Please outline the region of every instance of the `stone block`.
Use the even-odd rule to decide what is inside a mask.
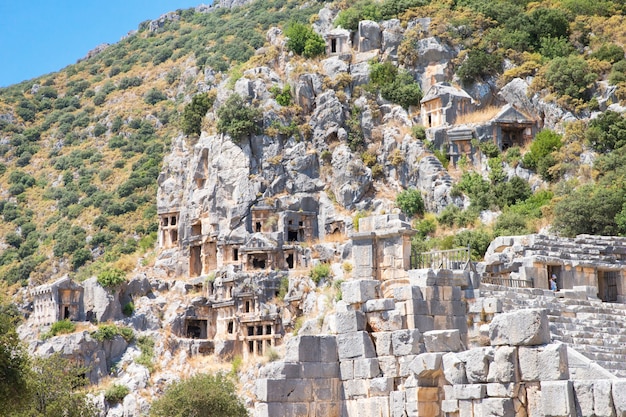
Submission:
[[[489,367],[489,371],[487,381],[490,382],[498,382],[502,383],[515,382],[519,373],[517,353],[517,348],[512,346],[499,346],[495,348],[494,358]]]
[[[446,380],[451,384],[466,384],[467,380],[465,368],[465,363],[458,357],[456,353],[451,352],[443,355],[442,358],[442,363],[443,373]]]
[[[259,417],[292,416],[297,417],[305,417],[309,416],[309,404],[305,403],[283,403],[274,402],[270,403],[256,403],[254,416]]]
[[[463,400],[469,400],[480,399],[485,398],[486,394],[486,384],[459,384],[453,386],[454,392],[454,399]]]
[[[465,364],[466,375],[469,383],[483,383],[487,382],[489,369],[489,365],[493,358],[493,348],[489,347],[482,347],[480,348],[474,348],[467,351],[458,352],[457,355]]]
[[[399,377],[398,366],[398,362],[395,356],[378,356],[379,365],[381,372],[383,376],[392,377]]]
[[[366,397],[368,393],[368,385],[365,380],[361,379],[354,379],[350,380],[347,380],[343,382],[344,393],[347,400],[353,399],[362,398]]]
[[[456,329],[452,330],[436,330],[425,332],[423,336],[425,347],[428,352],[458,352],[462,350],[460,335],[459,330]]]
[[[545,417],[576,417],[576,412],[574,402],[574,397],[572,383],[571,381],[541,381],[540,385],[541,385],[542,406],[543,412]]]
[[[376,356],[374,345],[368,333],[364,331],[360,331],[358,332],[346,333],[337,335],[337,345],[338,355],[340,360],[361,357],[368,358],[372,358]]]
[[[334,363],[338,361],[338,350],[336,337],[332,335],[322,335],[318,336],[319,340],[320,356],[320,362],[330,363]]]
[[[442,353],[424,353],[416,356],[410,365],[411,370],[419,380],[424,379],[432,379],[437,377],[442,374]]]
[[[420,353],[420,344],[421,334],[419,330],[415,329],[406,329],[392,332],[392,340],[393,354],[396,356],[400,356],[416,354]]]
[[[394,299],[390,298],[381,298],[377,299],[373,299],[366,301],[363,307],[363,311],[366,313],[381,311],[393,310],[395,308],[395,304]]]
[[[366,316],[368,325],[374,332],[399,330],[403,328],[403,315],[397,310],[390,310],[386,311],[380,311],[369,313]]]
[[[493,346],[501,345],[522,346],[528,346],[541,345],[550,343],[550,339],[549,324],[546,310],[542,309],[528,309],[526,310],[518,310],[514,312],[499,314],[495,316],[490,324],[490,339]]]
[[[415,300],[419,300],[423,299],[422,293],[419,286],[410,286],[408,285],[406,286],[397,287],[393,288],[393,295],[395,300],[398,301]]]
[[[597,416],[594,412],[594,398],[593,381],[573,381],[574,398],[577,416],[586,417]],[[609,397],[611,397],[609,389]]]
[[[406,315],[407,324],[407,328],[412,329],[418,329],[422,332],[430,331],[435,329],[434,321],[434,317],[427,315]]]
[[[626,379],[620,379],[612,381],[612,389],[611,389],[614,406],[617,416],[626,416]]]
[[[440,415],[440,408],[439,403],[435,402],[418,402],[418,411],[417,415],[420,416],[436,416]]]
[[[311,401],[338,401],[342,400],[341,380],[335,378],[329,378],[325,379],[317,379],[311,381],[312,391],[313,396]]]
[[[353,280],[342,282],[341,286],[342,294],[342,300],[349,304],[359,304],[364,303],[369,300],[377,298],[380,282],[376,280],[371,280],[362,279],[358,280]]]
[[[423,286],[425,287],[421,287],[421,289],[424,300],[430,301],[433,300],[441,300],[442,296],[440,295],[441,287],[437,286]]]
[[[318,416],[322,416],[337,417],[341,416],[341,403],[337,401],[338,402],[321,402],[317,401],[311,404],[313,412],[311,415]],[[280,415],[278,414],[274,416]],[[287,414],[282,414],[283,415]]]
[[[440,396],[439,387],[423,387],[419,386],[414,389],[415,395],[418,402],[439,402]]]
[[[557,343],[536,347],[526,347],[522,346],[518,348],[520,376],[522,381],[542,381],[561,380],[568,379],[569,375],[567,356],[567,349],[566,345]]]
[[[390,408],[390,417],[406,417],[405,410],[405,391],[392,391],[389,396]]]
[[[414,359],[417,355],[407,355],[405,356],[401,356],[397,358],[398,362],[398,366],[399,374],[400,377],[406,377],[412,374],[411,368],[411,364]]]
[[[384,377],[378,377],[369,380],[369,397],[384,396],[389,396],[389,394],[394,388],[394,378]]]
[[[364,313],[360,311],[356,310],[357,311],[349,311],[341,313],[336,313],[335,318],[336,325],[336,329],[337,333],[347,333],[365,330],[366,319]]]
[[[492,397],[513,398],[517,397],[519,389],[519,385],[515,383],[487,383],[487,396]]]
[[[431,314],[428,302],[423,300],[408,300],[404,302],[405,310],[407,315],[429,315]]]
[[[393,354],[392,345],[392,333],[387,331],[385,332],[377,332],[371,333],[372,338],[373,336],[377,356],[384,356]]]
[[[459,411],[459,401],[457,400],[443,400],[441,403],[441,408],[442,412],[447,413],[458,413]]]
[[[500,299],[496,298],[485,298],[483,301],[483,309],[485,313],[489,314],[502,313],[502,302]]]
[[[354,378],[361,379],[367,379],[376,377],[380,375],[380,370],[379,363],[377,358],[366,358],[362,359],[354,359]]]
[[[340,374],[340,366],[338,362],[332,363],[317,363],[309,362],[307,363],[302,363],[302,378],[339,378]]]
[[[528,417],[544,417],[542,405],[542,394],[541,390],[540,383],[537,382],[533,383],[526,383],[526,391],[527,411]]]
[[[291,363],[280,361],[274,361],[276,362],[271,362],[264,366],[260,371],[259,376],[260,378],[275,379],[294,379],[301,378],[301,367],[300,363]]]
[[[256,382],[256,390],[258,401],[269,402],[309,402],[312,394],[311,384],[309,380],[297,379],[258,379]]]
[[[337,344],[334,336],[323,336],[303,335],[290,339],[287,343],[286,347],[285,362],[333,362],[337,361]]]
[[[513,401],[511,398],[486,398],[481,401],[480,406],[480,414],[477,414],[483,417],[515,417],[515,411]]]
[[[459,407],[459,417],[475,417],[474,412],[474,404],[472,400],[460,400],[458,401]]]
[[[462,291],[460,287],[454,286],[445,286],[443,287],[442,288],[442,299],[445,301],[460,301],[462,298]]]
[[[612,392],[612,380],[596,380],[593,384],[593,396],[594,412],[597,417],[614,417],[615,415]]]
[[[342,360],[339,365],[339,367],[340,379],[345,381],[346,380],[354,379],[354,360],[348,360]]]

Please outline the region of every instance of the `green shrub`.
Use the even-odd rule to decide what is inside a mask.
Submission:
[[[590,68],[586,61],[578,55],[573,54],[567,57],[558,57],[552,60],[547,69],[545,75],[545,79],[549,88],[560,96],[566,96],[575,99],[587,100],[590,98],[591,88],[598,76]]]
[[[137,339],[136,343],[141,353],[135,360],[135,363],[146,367],[150,372],[154,372],[153,356],[154,358],[154,348],[155,344],[154,339],[148,336],[141,336]]]
[[[381,7],[380,3],[369,0],[360,0],[355,3],[349,8],[340,12],[339,13],[335,21],[335,25],[355,32],[358,28],[358,25],[361,20],[367,20],[380,21],[382,18]]]
[[[326,47],[324,39],[309,26],[296,22],[292,22],[285,31],[285,36],[288,36],[287,45],[288,49],[299,55],[302,55],[308,58],[323,54]]]
[[[616,63],[619,61],[624,60],[625,52],[623,47],[613,43],[604,43],[595,51],[590,56],[599,60],[609,62],[612,64]]]
[[[289,85],[285,84],[282,90],[277,86],[275,85],[270,88],[270,92],[279,105],[283,106],[287,106],[291,104],[292,97],[291,94],[291,89]]]
[[[586,132],[586,138],[591,147],[598,152],[605,153],[621,148],[626,145],[626,117],[622,116],[620,113],[608,110],[603,113],[589,123],[589,127]]]
[[[260,110],[245,103],[239,94],[232,94],[226,101],[217,111],[218,120],[217,127],[218,132],[229,135],[235,142],[239,142],[244,138],[250,136],[258,131],[258,124],[262,118],[262,114]]]
[[[511,211],[504,211],[498,218],[494,227],[494,236],[502,236],[523,235],[531,232],[527,226],[527,218],[521,214]]]
[[[481,79],[487,75],[493,75],[499,73],[502,68],[502,58],[499,54],[479,49],[474,49],[469,51],[466,59],[457,70],[457,74],[464,84],[471,84],[475,81]]]
[[[48,339],[48,338],[62,334],[66,334],[73,333],[76,329],[76,324],[72,322],[68,319],[63,319],[65,320],[58,321],[52,324],[50,330],[46,333],[42,334],[41,337],[44,340]]]
[[[144,102],[151,105],[154,105],[159,102],[165,100],[167,100],[167,97],[163,92],[156,88],[152,88],[145,94],[144,98]]]
[[[483,258],[486,251],[493,238],[493,236],[486,230],[479,229],[477,230],[464,230],[457,233],[454,236],[453,242],[456,247],[470,247],[471,251],[472,260],[479,260]]]
[[[125,304],[122,309],[123,314],[127,317],[128,317],[132,316],[135,310],[135,307],[133,302],[132,301]]]
[[[84,265],[88,261],[92,260],[92,254],[88,249],[84,248],[78,248],[72,255],[71,264],[73,269],[75,270]]]
[[[624,191],[615,187],[606,187],[602,185],[589,184],[582,186],[560,200],[554,206],[554,219],[553,228],[565,236],[572,237],[581,234],[616,235],[619,231],[616,218],[622,211],[624,199]]]
[[[556,161],[552,155],[552,153],[563,147],[562,136],[551,130],[545,129],[537,134],[530,147],[529,152],[524,155],[523,162],[524,166],[530,169],[536,170],[546,181],[551,181],[555,179],[553,175],[549,171],[551,167],[555,165]]]
[[[207,112],[213,105],[215,98],[215,92],[208,92],[195,95],[190,103],[186,105],[182,116],[181,127],[183,131],[186,135],[192,135],[190,134],[200,135],[201,131],[201,123]]]
[[[109,268],[100,272],[97,276],[97,280],[99,284],[103,287],[108,288],[112,288],[116,287],[120,285],[126,281],[126,276],[125,272],[119,269],[115,268]]]
[[[123,337],[126,341],[130,343],[134,338],[134,334],[133,330],[127,327],[122,327],[112,324],[103,324],[98,327],[98,330],[92,332],[91,336],[96,340],[101,342],[107,340],[109,341],[114,339],[118,335]]]
[[[129,388],[124,385],[112,384],[105,392],[104,397],[106,401],[110,404],[116,404],[121,403],[124,399],[130,392]]]
[[[312,280],[317,284],[318,284],[323,280],[327,279],[329,277],[331,272],[330,268],[330,264],[326,263],[319,263],[312,268],[309,275]]]
[[[412,217],[416,215],[420,216],[424,214],[424,210],[425,208],[423,199],[421,195],[421,192],[415,189],[410,189],[400,192],[396,197],[396,204],[405,215]]]
[[[210,409],[210,415],[216,417],[247,417],[248,413],[244,404],[236,395],[237,390],[230,378],[223,374],[210,375],[206,374],[198,374],[188,379],[175,382],[167,388],[163,395],[152,403],[149,416],[156,417],[189,416],[206,415]]]

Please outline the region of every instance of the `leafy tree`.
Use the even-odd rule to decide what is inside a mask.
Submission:
[[[586,132],[586,138],[592,148],[598,152],[606,153],[620,148],[626,145],[626,118],[619,113],[609,110],[604,112],[590,122],[589,127]]]
[[[243,138],[253,134],[258,130],[257,124],[262,118],[262,114],[260,110],[245,103],[241,97],[236,93],[231,95],[221,107],[217,111],[218,120],[217,127],[218,132],[229,135],[235,142],[240,142]]]
[[[403,213],[410,217],[417,215],[423,215],[425,209],[424,202],[421,195],[420,191],[413,189],[409,189],[403,191],[397,195],[396,200],[397,205]]]
[[[119,269],[115,268],[109,268],[100,272],[97,276],[97,280],[99,284],[103,287],[108,288],[113,288],[121,284],[126,281],[126,276],[125,272]]]
[[[0,405],[0,416],[8,416],[25,404],[28,399],[27,382],[28,382],[29,362],[28,355],[20,340],[16,330],[16,326],[18,322],[19,314],[15,306],[2,303],[0,303]]]
[[[558,38],[550,37],[544,37],[540,39],[540,46],[539,51],[542,56],[552,59],[558,57],[564,57],[569,55],[574,52],[574,48],[565,37]]]
[[[382,17],[380,4],[371,0],[360,0],[349,8],[340,12],[335,21],[335,25],[342,28],[354,31],[358,29],[358,25],[361,20],[367,20],[380,21]]]
[[[152,403],[150,413],[151,417],[186,417],[190,416],[205,417],[247,417],[247,411],[243,403],[235,394],[236,389],[232,381],[223,374],[210,375],[206,374],[198,374],[188,379],[173,383],[165,392],[163,396]]]
[[[412,75],[406,71],[402,70],[397,75],[393,83],[385,85],[381,88],[381,95],[383,98],[399,105],[406,109],[410,106],[418,106],[423,96],[422,91],[418,83],[414,80]]]
[[[285,35],[288,37],[287,46],[290,50],[299,55],[302,55],[308,58],[323,54],[325,51],[325,40],[309,26],[296,22],[292,22],[285,31]]]
[[[530,20],[530,24],[528,27],[528,31],[531,36],[531,40],[535,46],[540,46],[542,38],[550,37],[551,38],[567,38],[569,35],[569,22],[565,13],[559,9],[537,8],[531,12],[529,16]]]
[[[455,247],[465,247],[469,246],[471,251],[472,260],[478,260],[483,258],[486,251],[493,238],[492,234],[482,229],[477,230],[465,230],[458,233],[454,236],[453,242]]]
[[[160,90],[156,88],[152,88],[146,93],[144,97],[144,101],[148,104],[153,105],[159,102],[167,99],[167,96]]]
[[[597,78],[597,74],[592,71],[586,61],[582,58],[576,55],[571,55],[567,57],[556,57],[549,65],[545,74],[545,78],[550,89],[561,96],[567,96],[576,99],[588,100],[590,93],[590,89]]]
[[[502,67],[502,58],[499,54],[486,51],[482,49],[474,49],[469,51],[466,59],[457,70],[457,74],[464,84],[472,84],[476,79],[481,79],[486,75],[493,75],[501,71]]]
[[[208,92],[204,93],[198,94],[192,98],[192,102],[185,106],[182,118],[182,124],[181,128],[186,135],[192,135],[190,134],[200,135],[201,131],[201,123],[207,112],[212,107],[215,100],[215,92]]]
[[[528,234],[530,231],[527,226],[527,220],[525,216],[515,212],[507,210],[499,216],[494,227],[494,236],[510,236]]]
[[[562,136],[551,130],[545,129],[537,134],[530,147],[530,151],[524,155],[523,163],[527,168],[536,170],[545,179],[549,181],[554,179],[554,176],[549,172],[550,168],[556,164],[556,161],[552,154],[563,146]]]
[[[33,360],[32,375],[29,381],[29,387],[32,393],[32,399],[28,411],[25,415],[36,417],[58,416],[71,417],[97,417],[99,413],[95,406],[81,389],[87,382],[84,376],[87,369],[77,366],[69,360],[61,357],[58,353],[46,358],[37,358]]]
[[[616,222],[616,216],[621,213],[624,201],[624,191],[615,187],[611,188],[600,185],[583,185],[556,203],[554,207],[554,217],[553,227],[563,235],[571,237],[582,234],[614,235],[618,233],[618,226]]]
[[[595,51],[590,56],[602,61],[607,61],[613,64],[619,61],[624,60],[625,54],[624,48],[620,46],[613,43],[604,43]]]

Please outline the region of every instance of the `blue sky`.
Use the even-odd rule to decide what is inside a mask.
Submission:
[[[169,11],[194,7],[200,4],[211,4],[211,0],[107,0],[103,1],[89,0],[0,0],[0,88],[45,74],[57,71],[85,56],[87,52],[102,43],[114,43],[145,20],[152,20]]]

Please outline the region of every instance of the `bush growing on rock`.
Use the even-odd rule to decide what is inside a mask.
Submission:
[[[126,281],[126,276],[125,272],[119,269],[115,268],[109,268],[100,272],[97,276],[97,281],[102,287],[109,288],[113,288],[121,284]]]
[[[310,274],[311,279],[316,283],[314,284],[319,284],[323,280],[329,277],[331,272],[329,263],[319,263],[311,269]]]
[[[247,417],[248,413],[242,400],[236,396],[236,389],[231,379],[225,375],[220,373],[215,375],[205,374],[198,374],[188,379],[176,382],[169,386],[162,397],[153,402],[150,412],[151,417],[176,417],[199,416],[226,417]]]
[[[285,36],[288,36],[287,46],[290,50],[299,55],[310,58],[324,53],[326,47],[324,39],[309,26],[295,22],[294,22],[289,25],[285,31]]]
[[[185,106],[182,118],[181,127],[183,131],[186,135],[192,135],[190,134],[200,135],[201,131],[201,123],[206,114],[213,104],[215,99],[215,92],[208,92],[195,95],[192,99],[191,103]]]
[[[52,324],[50,330],[46,333],[42,334],[42,339],[45,340],[52,337],[62,334],[66,334],[73,333],[76,329],[76,325],[68,319],[64,319],[66,320],[61,320],[56,322]]]
[[[257,124],[262,118],[262,114],[260,110],[245,103],[243,99],[237,94],[232,94],[218,110],[217,115],[219,119],[217,125],[218,132],[229,135],[235,142],[239,142],[244,138],[257,132],[258,128]]]
[[[396,200],[397,205],[403,213],[409,217],[412,217],[416,215],[422,216],[424,213],[425,208],[423,199],[419,190],[413,189],[409,189],[403,191],[397,195]]]
[[[123,385],[114,384],[105,391],[104,396],[105,400],[110,404],[116,404],[121,403],[124,399],[130,392],[129,388]]]

